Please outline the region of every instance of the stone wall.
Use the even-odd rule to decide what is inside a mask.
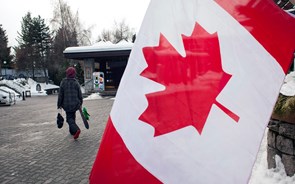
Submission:
[[[270,120],[269,125],[268,124],[269,129],[267,137],[268,146],[267,150],[267,154],[268,168],[276,168],[275,155],[277,155],[281,157],[282,162],[284,165],[286,173],[289,176],[293,176],[295,173],[295,124],[277,120]]]

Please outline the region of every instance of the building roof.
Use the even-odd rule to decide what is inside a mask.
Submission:
[[[67,47],[63,52],[65,57],[71,59],[78,59],[93,58],[97,57],[114,56],[128,56],[130,53],[133,46],[133,43],[123,40],[118,43],[114,44],[110,42],[101,41],[91,46]]]

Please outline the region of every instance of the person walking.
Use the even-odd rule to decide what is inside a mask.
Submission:
[[[66,78],[63,79],[60,85],[59,93],[58,95],[57,108],[59,109],[63,108],[66,113],[66,120],[69,126],[69,131],[71,135],[73,135],[74,139],[78,138],[81,131],[79,127],[76,123],[76,112],[82,105],[83,101],[82,94],[80,86],[78,82],[75,78],[76,74],[76,71],[74,67],[68,67],[66,71]]]

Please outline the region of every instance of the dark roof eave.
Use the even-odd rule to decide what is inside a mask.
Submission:
[[[79,60],[83,59],[92,58],[104,57],[111,56],[129,56],[131,51],[131,49],[127,49],[129,50],[122,50],[110,51],[106,51],[88,52],[82,52],[64,53],[64,57],[68,59],[75,59]]]

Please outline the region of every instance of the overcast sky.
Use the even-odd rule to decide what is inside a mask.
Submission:
[[[119,22],[125,19],[126,24],[135,29],[136,33],[139,29],[144,16],[150,0],[63,0],[67,2],[73,12],[78,11],[81,23],[87,28],[93,25],[92,36],[92,43],[96,40],[102,29],[111,29],[113,26],[115,21]],[[18,44],[15,40],[17,36],[17,32],[20,32],[21,26],[22,17],[24,17],[29,10],[32,14],[32,17],[36,17],[39,15],[45,20],[48,26],[50,20],[53,16],[53,11],[54,3],[59,1],[57,0],[0,0],[0,24],[2,24],[2,28],[6,30],[6,34],[8,37],[8,46],[14,46]]]

